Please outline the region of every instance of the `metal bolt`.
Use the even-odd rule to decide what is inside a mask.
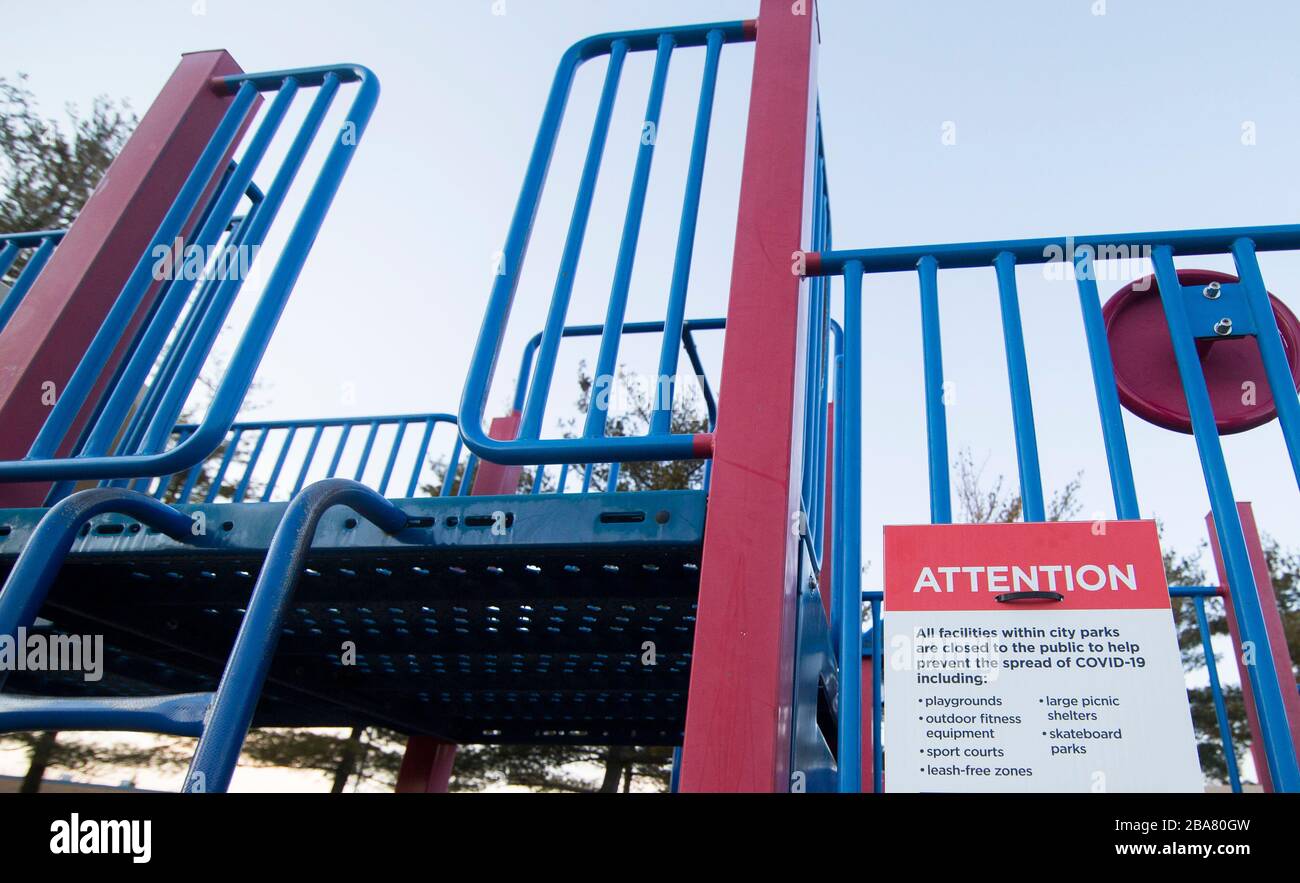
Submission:
[[[1221,336],[1226,336],[1232,333],[1232,321],[1226,317],[1219,320],[1214,326],[1215,333]]]
[[[1221,286],[1219,282],[1215,281],[1216,282],[1211,282],[1203,288],[1203,293],[1206,298],[1211,300],[1218,299],[1221,294]]]

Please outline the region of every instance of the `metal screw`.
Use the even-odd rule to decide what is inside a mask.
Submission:
[[[1226,317],[1219,320],[1214,326],[1214,331],[1221,336],[1226,336],[1232,333],[1232,321]]]
[[[1203,288],[1203,293],[1206,298],[1211,300],[1218,299],[1221,294],[1221,286],[1219,282],[1215,281],[1216,282],[1211,282]]]

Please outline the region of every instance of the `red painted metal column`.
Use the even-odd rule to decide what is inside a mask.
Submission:
[[[396,793],[447,793],[453,769],[457,744],[430,737],[416,735],[409,737],[398,778]],[[470,493],[474,496],[513,494],[517,492],[522,466],[501,466],[481,460]],[[489,437],[506,441],[516,437],[521,417],[520,411],[512,411],[509,415],[493,419],[489,429]],[[449,471],[455,470],[455,464],[450,464]]]
[[[240,66],[223,50],[186,54],[76,219],[76,220],[0,336],[0,460],[22,459],[50,411],[46,383],[53,383],[56,395],[69,378],[207,144],[233,98],[211,89],[211,78],[242,73]],[[47,484],[0,485],[0,508],[41,505],[48,488]],[[102,374],[101,385],[109,377],[153,299],[149,295]],[[88,408],[68,433],[69,447],[83,424]],[[102,385],[97,386],[89,401],[97,401]]]
[[[1287,643],[1285,630],[1278,606],[1271,576],[1250,502],[1238,502],[1237,506],[1270,644],[1275,655],[1272,660],[1257,660],[1261,664],[1273,664],[1283,688],[1283,698],[1295,750],[1300,754],[1300,694],[1297,690],[1293,660]],[[1260,783],[1266,792],[1273,790],[1267,762],[1264,756],[1260,725],[1243,656],[1240,633],[1228,589],[1228,580],[1215,529],[1213,517],[1211,513],[1206,516],[1212,551],[1218,573],[1230,634],[1232,638],[1251,737],[1251,749]]]
[[[875,661],[873,657],[863,657],[861,665],[862,701],[861,710],[861,793],[874,793],[875,788],[874,757],[874,683],[873,668]],[[878,627],[873,623],[873,628]]]
[[[471,493],[475,495],[508,495],[517,493],[519,480],[522,473],[522,466],[505,466],[480,460]],[[521,413],[513,410],[509,415],[493,419],[490,425],[488,434],[490,438],[501,440],[510,440],[516,437],[521,419]]]
[[[681,772],[681,791],[788,791],[798,543],[795,517],[799,510],[807,291],[792,268],[794,252],[810,249],[815,110],[816,10],[815,1],[761,0],[722,373],[722,381]]]
[[[456,744],[424,736],[411,736],[408,741],[399,772],[395,793],[447,793],[457,750]]]

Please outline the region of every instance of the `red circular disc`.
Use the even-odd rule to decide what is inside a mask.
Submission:
[[[1150,275],[1122,287],[1103,307],[1103,317],[1110,346],[1119,396],[1125,407],[1148,422],[1182,433],[1192,433],[1190,417],[1159,292],[1154,278]],[[1218,429],[1223,434],[1243,432],[1272,420],[1277,414],[1256,342],[1251,336],[1198,342],[1198,349]],[[1270,298],[1293,380],[1300,380],[1300,322],[1284,304],[1270,293]],[[1212,270],[1178,270],[1179,283],[1186,286],[1239,282],[1235,276]],[[1244,386],[1248,381],[1254,384],[1253,389]]]

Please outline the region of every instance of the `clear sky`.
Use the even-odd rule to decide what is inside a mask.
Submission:
[[[985,2],[823,0],[820,80],[837,243],[840,247],[1295,222],[1300,211],[1298,81],[1294,52],[1300,4],[1259,0],[996,0]],[[491,280],[491,258],[503,240],[555,62],[572,40],[601,31],[752,17],[757,0],[508,0],[338,1],[148,0],[112,3],[66,1],[25,6],[0,32],[2,73],[23,72],[48,111],[104,93],[145,109],[183,51],[224,47],[249,71],[353,60],[376,70],[384,89],[376,114],[263,365],[260,415],[288,417],[455,409]],[[868,282],[866,312],[879,332],[868,338],[864,556],[870,581],[880,579],[879,525],[928,520],[918,317],[914,280],[899,277]],[[1085,517],[1113,512],[1074,287],[1030,268],[1019,275],[1044,474],[1050,491],[1082,472]],[[950,412],[953,451],[966,447],[1014,484],[1015,463],[994,277],[990,271],[964,271],[941,281],[947,375],[957,384]],[[751,48],[725,51],[689,315],[717,315],[725,309]],[[661,318],[700,66],[699,52],[675,58],[629,319]],[[493,401],[504,406],[522,341],[540,327],[603,63],[581,75],[519,298]],[[570,321],[601,320],[648,81],[648,56],[630,62]],[[1143,514],[1160,516],[1174,545],[1189,550],[1201,540],[1208,504],[1192,440],[1128,418]],[[1262,527],[1289,545],[1300,545],[1296,492],[1278,427],[1275,423],[1225,442],[1238,498],[1254,500]],[[1265,255],[1262,266],[1271,291],[1300,308],[1300,262],[1291,255]],[[577,392],[565,384],[583,351],[574,348],[561,365],[550,429]],[[629,368],[653,372],[652,345],[627,347]],[[1230,270],[1230,261],[1216,258],[1180,264]],[[1102,282],[1103,298],[1124,282]]]

